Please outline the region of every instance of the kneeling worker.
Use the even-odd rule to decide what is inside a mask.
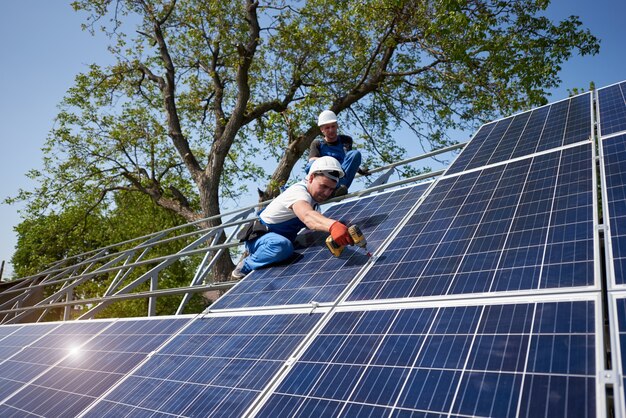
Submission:
[[[344,177],[339,181],[333,197],[341,196],[347,194],[354,178],[357,172],[364,175],[369,175],[369,171],[360,167],[362,157],[360,151],[352,149],[353,145],[353,140],[350,136],[338,134],[338,126],[336,114],[330,110],[326,110],[321,112],[318,118],[318,125],[324,138],[314,140],[311,144],[309,152],[309,161],[305,168],[305,172],[308,173],[313,162],[318,158],[325,156],[330,156],[335,158],[340,163],[344,173]]]
[[[294,249],[293,244],[299,231],[305,227],[313,230],[329,232],[336,243],[343,246],[354,244],[346,226],[340,222],[326,217],[317,211],[318,205],[331,197],[340,178],[345,175],[339,162],[334,157],[324,156],[315,160],[311,166],[308,174],[304,180],[289,187],[277,197],[259,214],[259,218],[245,229],[239,237],[245,244],[248,256],[241,260],[231,274],[233,279],[240,279],[244,277],[250,272],[264,266],[286,260],[293,254]]]

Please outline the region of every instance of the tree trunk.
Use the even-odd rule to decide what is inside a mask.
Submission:
[[[210,182],[210,176],[204,174],[198,184],[200,193],[200,201],[204,217],[210,217],[220,214],[218,192],[219,188],[215,187],[215,182]],[[231,259],[228,248],[218,258],[212,270],[213,282],[220,282],[230,280],[230,272],[234,269],[234,264]],[[202,223],[202,227],[217,227],[222,225],[221,217]],[[227,237],[223,232],[215,244],[220,244],[224,243]],[[218,251],[212,251],[213,255]]]

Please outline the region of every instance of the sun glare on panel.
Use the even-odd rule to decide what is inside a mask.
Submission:
[[[68,354],[73,357],[76,357],[80,355],[81,353],[81,346],[79,345],[73,345],[68,347]]]

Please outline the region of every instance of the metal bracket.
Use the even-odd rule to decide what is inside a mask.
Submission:
[[[315,309],[319,307],[319,302],[313,301],[311,301],[310,304],[312,307],[310,312],[309,313],[310,316],[315,310]]]
[[[615,373],[611,370],[603,370],[598,372],[598,381],[603,384],[614,384],[615,382]]]

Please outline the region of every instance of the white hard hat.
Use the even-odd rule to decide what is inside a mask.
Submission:
[[[309,171],[309,175],[313,175],[315,173],[320,173],[334,181],[338,181],[340,178],[344,177],[344,172],[339,161],[332,157],[328,156],[322,156],[324,157],[317,158],[312,164]]]
[[[320,113],[320,114],[318,118],[318,126],[320,126],[331,123],[336,122],[337,122],[337,117],[335,113],[333,111],[329,110],[325,110]]]

